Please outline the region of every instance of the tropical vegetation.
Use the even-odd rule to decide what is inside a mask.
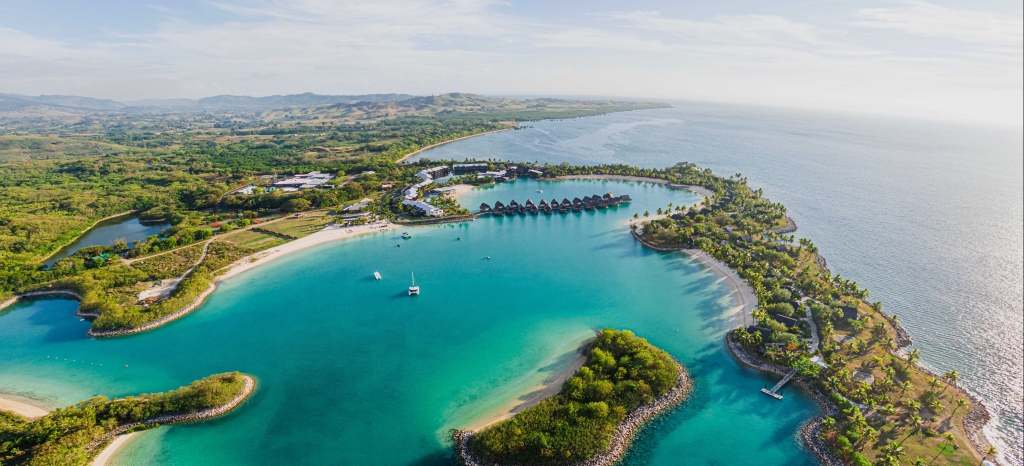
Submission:
[[[472,436],[469,447],[483,460],[502,464],[545,465],[568,464],[589,458],[600,452],[608,450],[615,427],[629,412],[674,388],[677,383],[679,366],[668,354],[627,330],[604,329],[589,347],[586,365],[565,383],[558,394]]]
[[[148,428],[146,421],[162,415],[185,415],[223,406],[244,392],[245,377],[237,372],[212,375],[172,391],[113,399],[98,396],[63,409],[58,409],[39,419],[30,420],[10,412],[0,411],[0,464],[35,466],[66,466],[87,465],[111,439],[108,435],[120,427],[139,422],[144,423],[138,428]]]

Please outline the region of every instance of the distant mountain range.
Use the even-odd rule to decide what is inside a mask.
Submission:
[[[32,96],[0,93],[0,112],[9,113],[30,113],[45,112],[72,113],[113,112],[134,113],[245,110],[256,111],[280,108],[316,106],[338,104],[394,102],[417,97],[409,94],[324,95],[309,93],[260,97],[225,95],[215,96],[198,99],[150,99],[120,102],[112,100],[77,96],[51,95]]]

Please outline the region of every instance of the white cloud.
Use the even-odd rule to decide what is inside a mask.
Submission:
[[[848,11],[841,24],[801,21],[777,15],[715,15],[705,18],[673,17],[653,11],[599,12],[560,22],[521,14],[519,9],[489,1],[427,1],[408,3],[395,0],[340,3],[317,0],[222,1],[216,4],[231,20],[201,23],[171,15],[150,32],[131,34],[115,31],[72,43],[25,33],[6,24],[0,27],[0,92],[84,94],[126,100],[159,97],[199,97],[219,93],[259,95],[302,92],[335,93],[401,92],[426,94],[453,91],[503,93],[584,94],[719,100],[930,116],[1020,122],[1023,105],[1019,96],[1024,85],[1019,46],[999,33],[992,38],[975,26],[935,26],[936,18],[951,19],[945,10],[918,3],[896,8]],[[877,30],[883,26],[897,34],[927,35],[944,28],[973,39],[965,44],[907,51],[894,42],[874,43],[850,32]]]
[[[859,10],[856,16],[861,19],[852,23],[859,27],[901,30],[913,34],[928,37],[947,37],[966,42],[1002,45],[1021,46],[1024,42],[1024,21],[1021,10],[1017,11],[1015,16],[950,8],[913,0],[906,7],[890,8],[872,8]]]

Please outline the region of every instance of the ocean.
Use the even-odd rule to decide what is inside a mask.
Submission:
[[[763,188],[766,198],[785,204],[799,227],[795,235],[813,239],[833,271],[871,290],[871,300],[881,300],[887,313],[898,314],[923,356],[923,365],[936,371],[959,370],[963,385],[982,398],[994,416],[991,435],[1013,464],[1024,464],[1024,375],[1024,146],[1021,128],[986,127],[879,117],[679,101],[674,108],[628,112],[579,119],[524,123],[532,128],[472,138],[426,151],[415,158],[452,159],[477,158],[579,164],[619,163],[661,168],[688,160],[722,175],[743,174],[754,189]]]

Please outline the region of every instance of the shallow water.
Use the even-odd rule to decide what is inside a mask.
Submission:
[[[763,188],[766,197],[786,205],[799,227],[796,236],[813,238],[834,271],[867,287],[888,313],[897,313],[922,353],[924,365],[941,372],[957,368],[968,388],[982,397],[996,416],[996,435],[1000,448],[1016,464],[1023,464],[1024,408],[1024,152],[1021,129],[960,126],[938,123],[749,107],[682,102],[670,109],[629,112],[572,120],[531,122],[532,129],[504,132],[464,140],[424,152],[420,157],[443,159],[488,158],[555,163],[619,163],[661,168],[683,161],[694,162],[721,175],[744,174],[753,188]]]
[[[101,222],[74,241],[58,251],[43,263],[47,266],[51,266],[59,260],[72,255],[83,248],[91,246],[110,246],[118,239],[124,239],[130,246],[132,241],[145,239],[149,236],[158,234],[165,229],[172,226],[168,223],[140,223],[138,216],[124,216],[111,219]]]
[[[786,388],[781,403],[761,395],[758,389],[775,379],[738,366],[723,345],[724,332],[733,325],[727,286],[697,263],[680,254],[657,253],[640,247],[624,226],[633,213],[673,204],[694,204],[695,194],[648,184],[597,181],[541,182],[521,180],[465,194],[464,205],[571,197],[609,192],[631,194],[633,204],[594,212],[481,219],[471,223],[406,229],[414,236],[403,241],[395,231],[341,241],[302,251],[224,282],[199,310],[162,328],[135,336],[98,341],[85,337],[86,324],[73,317],[75,302],[49,298],[18,304],[0,316],[0,392],[20,392],[61,406],[98,394],[113,396],[167,390],[219,371],[240,370],[257,376],[260,384],[252,400],[227,417],[200,424],[164,427],[135,437],[112,462],[117,465],[348,464],[371,465],[427,465],[451,463],[446,441],[449,429],[469,424],[556,371],[567,353],[599,327],[629,328],[670,352],[689,368],[696,384],[690,400],[641,435],[627,464],[677,465],[682,457],[689,464],[815,464],[795,436],[800,424],[818,408],[794,388]],[[423,294],[410,298],[406,292],[412,271]],[[372,279],[376,269],[384,280]]]

